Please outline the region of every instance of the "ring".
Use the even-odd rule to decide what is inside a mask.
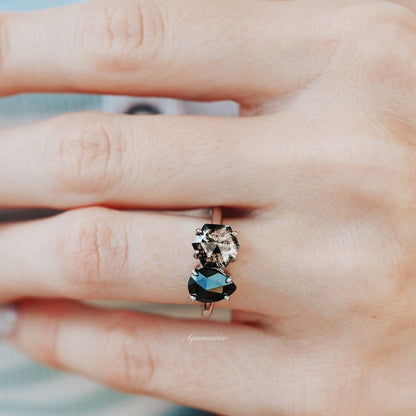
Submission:
[[[221,207],[213,207],[211,210],[211,223],[196,229],[196,236],[192,244],[194,251],[194,257],[198,259],[201,265],[193,270],[188,282],[188,287],[189,295],[191,300],[203,303],[202,308],[202,316],[208,318],[211,316],[215,302],[225,299],[229,300],[230,295],[235,292],[237,288],[230,275],[223,270],[229,263],[235,261],[240,246],[237,239],[238,233],[231,228],[230,225],[222,225],[222,212]]]

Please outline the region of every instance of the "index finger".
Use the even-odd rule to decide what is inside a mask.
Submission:
[[[157,0],[100,0],[43,11],[23,13],[0,14],[0,94],[9,94],[27,91],[66,91],[167,96],[189,99],[234,99],[238,101],[288,92],[306,83],[317,75],[324,65],[316,56],[321,47],[322,32],[319,23],[323,18],[313,8],[306,10],[296,2],[197,0],[179,0],[172,2]],[[307,27],[301,22],[309,21]]]

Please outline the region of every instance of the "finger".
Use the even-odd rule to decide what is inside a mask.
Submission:
[[[391,0],[392,3],[395,3],[404,6],[413,11],[416,12],[416,1],[414,0]]]
[[[215,412],[244,415],[263,414],[280,414],[272,411],[270,397],[278,396],[282,400],[279,405],[283,407],[285,390],[283,381],[290,371],[287,353],[277,341],[272,342],[267,334],[253,327],[215,322],[202,322],[195,320],[177,320],[141,314],[124,310],[100,310],[93,307],[66,301],[25,300],[19,304],[17,326],[10,341],[21,350],[41,363],[57,368],[84,375],[110,387],[131,393],[151,395],[190,406]],[[268,357],[272,354],[274,358],[272,367],[280,369],[271,374]],[[268,383],[264,384],[257,377],[267,375]],[[262,389],[254,391],[251,386],[262,383]],[[197,337],[206,337],[204,342]]]
[[[408,9],[414,11],[416,11],[416,0],[388,0],[388,2],[384,0],[367,0],[366,3],[380,3],[384,5],[384,7],[388,6],[388,3],[397,5],[406,7]],[[351,3],[355,2],[358,3],[362,3],[362,0],[338,0],[340,4],[341,3],[349,2]],[[390,13],[393,15],[394,12],[400,12],[400,8],[393,8],[394,6],[390,8]],[[322,0],[322,1],[327,3],[328,4],[333,4],[334,0]],[[406,14],[402,14],[403,17]],[[411,17],[413,16],[409,16],[407,17]]]
[[[270,180],[270,170],[279,165],[282,173],[289,153],[278,152],[271,146],[258,146],[269,135],[283,135],[279,145],[283,149],[287,140],[289,150],[290,135],[275,128],[271,130],[269,124],[255,123],[252,118],[146,116],[110,115],[95,113],[80,113],[60,117],[44,122],[2,131],[0,135],[0,206],[12,206],[68,208],[97,204],[110,206],[150,208],[197,208],[215,205],[241,206],[258,208],[270,205],[274,189],[280,180],[278,176]]]
[[[195,229],[202,226],[204,219],[185,216],[137,212],[119,212],[101,208],[88,208],[69,212],[50,218],[25,223],[4,225],[0,227],[0,299],[2,303],[28,296],[32,297],[53,298],[134,300],[164,303],[191,304],[188,291],[188,281],[198,262],[193,257],[192,241],[195,235]],[[263,246],[262,240],[265,227],[246,225],[244,219],[230,223],[239,233],[240,250],[236,261],[226,267],[238,288],[228,301],[217,302],[221,308],[257,309],[261,303],[264,314],[275,307],[269,300],[271,294],[265,289],[258,290],[266,284],[260,280],[263,272],[254,259],[259,256]],[[253,262],[248,266],[247,253],[250,249]],[[256,293],[254,297],[249,294]]]
[[[1,14],[2,49],[0,92],[6,94],[28,91],[75,91],[181,97],[189,99],[215,99],[230,98],[240,101],[283,94],[307,84],[312,79],[316,78],[325,65],[325,55],[320,45],[333,36],[330,30],[322,34],[319,14],[311,9],[300,8],[295,2],[270,2],[203,0],[166,2],[159,0],[130,0],[121,2],[117,0],[100,0],[51,10],[21,14]]]

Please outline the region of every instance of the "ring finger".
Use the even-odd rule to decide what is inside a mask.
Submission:
[[[25,223],[4,225],[0,227],[0,250],[2,254],[0,261],[0,290],[2,303],[24,297],[63,297],[77,299],[103,299],[132,300],[182,304],[191,303],[187,290],[187,281],[197,263],[193,257],[191,244],[196,228],[201,226],[204,220],[200,218],[149,212],[123,212],[102,208],[85,208],[64,213],[54,217]],[[261,250],[259,223],[255,228],[246,220],[232,220],[232,228],[239,230],[241,248],[238,261],[226,267],[239,289],[228,301],[220,302],[222,307],[249,310],[258,310],[258,305],[264,305],[270,296],[266,289],[254,299],[249,295],[255,288],[263,272],[258,265],[250,266],[245,259],[248,251],[256,258],[261,255],[255,251]]]

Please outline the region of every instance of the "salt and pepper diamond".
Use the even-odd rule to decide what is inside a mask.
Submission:
[[[196,236],[192,244],[194,251],[194,255],[200,262],[202,267],[195,269],[189,279],[188,284],[188,288],[191,300],[196,300],[200,302],[209,303],[216,302],[224,299],[228,300],[230,296],[237,288],[231,278],[222,268],[226,267],[230,262],[235,260],[240,246],[237,239],[237,232],[233,231],[229,225],[215,224],[204,224],[202,228],[196,230]]]
[[[197,230],[197,234],[192,244],[194,251],[194,255],[204,267],[217,267],[222,268],[227,266],[230,262],[235,260],[239,246],[237,238],[236,239],[237,233],[233,231],[229,225],[213,224],[204,224],[202,228]]]

